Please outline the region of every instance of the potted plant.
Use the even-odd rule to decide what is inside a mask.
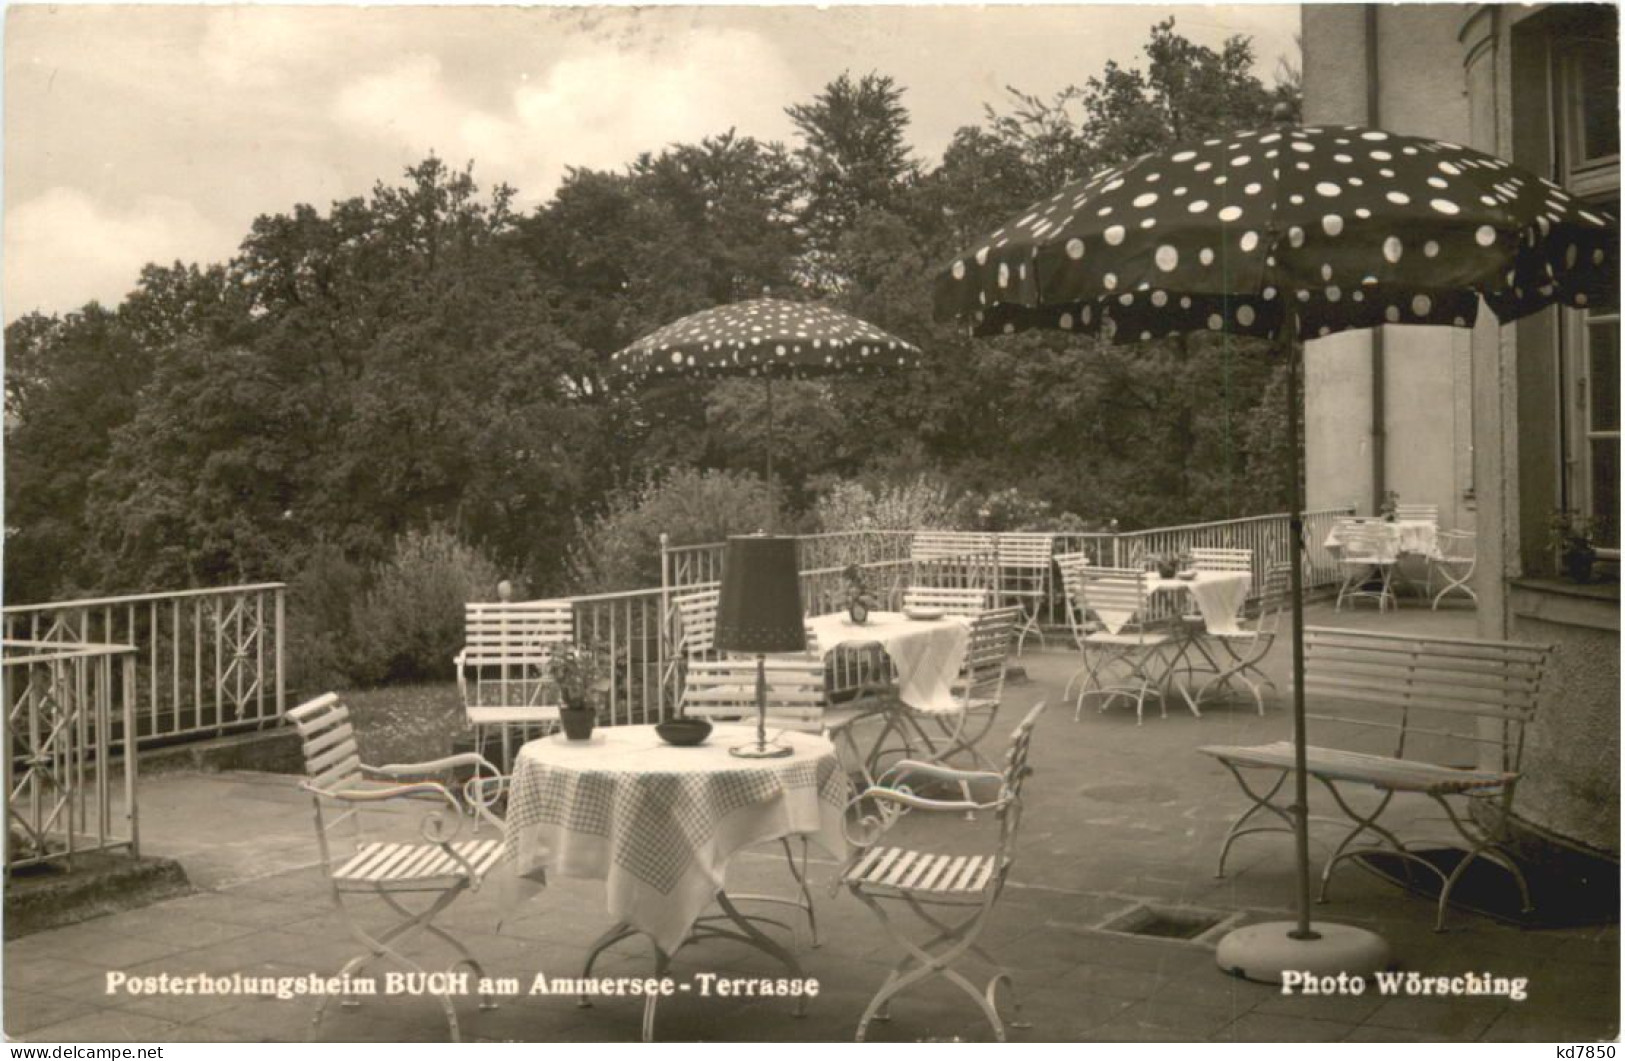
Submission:
[[[1560,570],[1570,580],[1580,584],[1590,583],[1597,554],[1593,542],[1601,527],[1597,518],[1572,510],[1558,509],[1553,512],[1551,523],[1551,545],[1558,558]]]
[[[844,603],[851,621],[858,624],[866,623],[869,611],[878,608],[878,602],[868,587],[864,570],[858,564],[848,564],[843,573],[844,585]]]
[[[1159,555],[1154,558],[1155,569],[1160,577],[1164,579],[1171,579],[1177,576],[1179,569],[1179,560],[1177,554],[1168,553]]]
[[[571,740],[585,740],[590,738],[596,719],[595,701],[608,687],[608,679],[596,654],[580,645],[568,644],[557,648],[549,655],[548,672],[561,700],[560,719],[567,738]]]
[[[1390,490],[1385,493],[1382,503],[1379,508],[1379,513],[1386,521],[1391,523],[1396,521],[1399,496],[1396,491]]]

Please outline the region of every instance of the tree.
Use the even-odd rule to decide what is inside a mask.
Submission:
[[[825,290],[839,288],[843,279],[828,260],[836,244],[865,210],[891,208],[918,174],[910,155],[905,136],[909,118],[902,101],[903,91],[890,77],[871,72],[854,81],[848,72],[839,76],[809,103],[793,105],[786,109],[803,142],[794,154],[802,166],[800,220],[807,247],[803,264],[812,286]]]

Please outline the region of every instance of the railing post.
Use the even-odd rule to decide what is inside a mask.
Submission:
[[[274,629],[275,645],[274,649],[275,685],[275,712],[279,720],[285,716],[286,705],[285,700],[286,696],[284,670],[285,594],[285,587],[280,585],[274,590]]]
[[[669,534],[661,531],[659,538],[661,561],[661,582],[658,615],[657,711],[663,721],[669,695],[675,703],[676,689],[667,687],[673,676],[668,667],[671,637],[669,616],[671,604],[671,560],[669,550]]]

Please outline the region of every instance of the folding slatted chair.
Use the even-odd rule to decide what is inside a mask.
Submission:
[[[905,591],[904,606],[905,610],[935,610],[947,615],[974,617],[988,609],[990,594],[986,588],[911,586]]]
[[[951,711],[930,711],[903,704],[898,707],[915,734],[923,741],[923,757],[934,763],[947,763],[961,753],[967,753],[975,765],[992,768],[976,746],[993,725],[1001,703],[1008,662],[1023,611],[1015,606],[980,613],[972,622],[963,664],[954,684],[955,708]]]
[[[1082,569],[1089,567],[1091,563],[1089,556],[1081,552],[1074,553],[1059,553],[1054,556],[1055,567],[1060,576],[1062,590],[1061,599],[1068,627],[1072,632],[1080,652],[1084,646],[1078,640],[1079,632],[1089,628],[1089,622],[1086,615],[1074,613],[1073,606],[1082,599],[1066,591],[1067,586],[1077,583],[1081,576]]]
[[[823,734],[839,746],[843,744],[860,763],[863,757],[852,733],[853,723],[873,713],[862,707],[831,707],[826,690],[826,667],[822,658],[779,656],[765,659],[767,718],[768,729],[790,729]],[[756,659],[695,660],[690,664],[684,689],[681,712],[683,716],[718,721],[754,721],[757,713],[758,668]],[[734,896],[740,898],[795,906],[805,913],[813,947],[820,944],[815,908],[807,882],[808,841],[803,836],[799,860],[789,838],[779,840],[798,891],[797,898],[766,895]]]
[[[1395,518],[1404,521],[1421,521],[1437,524],[1439,519],[1439,506],[1435,504],[1402,504],[1395,504]]]
[[[997,547],[994,535],[974,532],[923,531],[915,533],[910,543],[910,585],[926,587],[995,589],[997,581]]]
[[[1143,722],[1143,702],[1148,695],[1156,695],[1166,718],[1166,696],[1162,686],[1167,675],[1165,652],[1174,642],[1168,632],[1152,628],[1144,618],[1147,601],[1147,573],[1137,570],[1087,566],[1067,578],[1068,615],[1093,617],[1073,631],[1085,661],[1069,680],[1063,695],[1070,698],[1075,683],[1078,689],[1075,705],[1075,720],[1079,719],[1086,697],[1101,696],[1100,711],[1120,696],[1135,702],[1137,723]]]
[[[1199,571],[1209,571],[1252,572],[1253,550],[1244,548],[1199,548],[1191,548],[1190,553],[1195,569]]]
[[[1280,562],[1271,567],[1266,577],[1264,593],[1259,602],[1257,616],[1250,623],[1239,623],[1232,629],[1209,630],[1210,639],[1222,647],[1228,658],[1228,665],[1202,686],[1195,697],[1198,704],[1212,691],[1221,691],[1237,681],[1245,686],[1256,701],[1259,714],[1264,714],[1263,686],[1275,690],[1275,682],[1259,667],[1275,643],[1283,608],[1290,598],[1291,562]]]
[[[1193,642],[1199,640],[1203,643],[1195,646],[1195,655],[1200,657],[1201,669],[1217,674],[1225,670],[1205,646],[1215,640],[1238,632],[1233,616],[1206,616],[1197,609],[1183,616],[1189,636]],[[1251,581],[1253,569],[1253,550],[1244,548],[1194,547],[1188,550],[1194,569],[1199,572],[1244,573]],[[1193,675],[1199,664],[1189,651],[1182,653],[1187,672]]]
[[[458,683],[469,721],[475,731],[476,751],[483,752],[489,729],[496,726],[501,732],[503,763],[512,763],[512,729],[518,726],[522,740],[528,738],[533,727],[545,734],[558,724],[560,703],[557,689],[547,673],[553,647],[574,642],[573,605],[564,599],[520,602],[470,602],[465,605],[465,646],[454,659]]]
[[[1476,594],[1470,583],[1476,567],[1477,537],[1474,531],[1456,530],[1439,533],[1435,553],[1428,558],[1429,567],[1427,589],[1432,598],[1432,609],[1436,611],[1440,600],[1453,591],[1459,591],[1476,603]],[[1436,570],[1446,583],[1437,593],[1433,594],[1433,578]]]
[[[299,787],[312,794],[320,858],[338,910],[351,934],[368,949],[345,963],[338,976],[353,976],[381,958],[420,975],[428,971],[400,948],[425,932],[452,946],[458,956],[446,972],[467,965],[476,983],[485,978],[481,965],[461,942],[431,922],[463,893],[476,891],[503,855],[502,822],[490,811],[506,783],[494,766],[478,754],[462,754],[426,763],[368,767],[360,762],[347,708],[337,695],[328,692],[286,713],[301,737],[308,778]],[[418,829],[422,839],[399,842],[364,839],[361,807],[404,800],[425,810]],[[362,928],[344,902],[346,896],[374,896],[402,919],[382,932]],[[421,779],[457,769],[472,769],[472,777],[462,785],[461,801],[444,783]],[[349,819],[354,835],[348,851],[335,851],[331,834]],[[454,1042],[460,1040],[457,1015],[449,995],[439,995]],[[423,909],[414,913],[398,898],[416,893],[432,897]],[[319,1027],[331,998],[329,994],[319,1006],[311,1024]],[[495,827],[496,835],[480,838],[477,834],[482,821]],[[482,993],[480,1009],[495,1008],[494,999]],[[329,821],[324,808],[343,808]],[[472,820],[470,835],[462,838],[464,822]],[[355,999],[344,997],[344,1006],[356,1006]]]
[[[678,616],[679,629],[678,640],[680,655],[690,658],[709,658],[714,652],[714,639],[720,591],[717,587],[681,593],[676,596],[674,601]]]
[[[904,952],[862,1014],[855,1039],[864,1042],[871,1020],[890,1020],[890,1001],[905,988],[940,975],[970,996],[991,1024],[996,1040],[1005,1041],[1007,1028],[998,1011],[998,989],[1002,984],[1010,995],[1015,1018],[1021,1011],[1011,975],[977,943],[1003,889],[1015,857],[1025,778],[1032,772],[1028,760],[1033,731],[1045,705],[1040,702],[1014,730],[1002,772],[954,770],[940,765],[907,761],[895,764],[879,782],[856,797],[848,811],[848,835],[855,848],[841,879],[851,893],[872,910],[886,933]],[[993,811],[997,821],[996,837],[983,853],[965,853],[965,845],[937,851],[880,844],[912,811],[972,814],[977,811]],[[968,791],[997,785],[996,796],[984,802],[971,798],[940,800],[918,795],[919,787],[939,782]],[[884,903],[904,903],[934,935],[917,943],[886,913]],[[995,970],[984,988],[979,988],[952,966],[972,954]],[[980,839],[993,830],[981,824],[963,827],[981,830]],[[1013,1018],[1010,1027],[1027,1027]]]
[[[1021,621],[1016,637],[1016,651],[1018,655],[1023,651],[1025,636],[1033,632],[1047,648],[1047,640],[1040,622],[1040,614],[1050,595],[1054,539],[1053,535],[1038,533],[1005,533],[997,536],[996,543],[999,572],[998,601],[1001,607],[1015,603],[1022,608]]]
[[[1378,524],[1352,523],[1343,528],[1340,536],[1342,551],[1338,563],[1343,575],[1335,609],[1340,611],[1345,601],[1376,600],[1380,611],[1385,611],[1389,605],[1397,606],[1392,584],[1398,557],[1388,530]]]

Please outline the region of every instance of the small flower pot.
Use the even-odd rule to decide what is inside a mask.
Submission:
[[[567,707],[560,709],[560,719],[566,738],[573,741],[584,741],[590,739],[595,725],[595,710],[585,706]]]
[[[1597,556],[1595,548],[1571,549],[1564,552],[1563,559],[1565,573],[1569,580],[1579,584],[1588,584],[1592,581],[1593,569]]]

